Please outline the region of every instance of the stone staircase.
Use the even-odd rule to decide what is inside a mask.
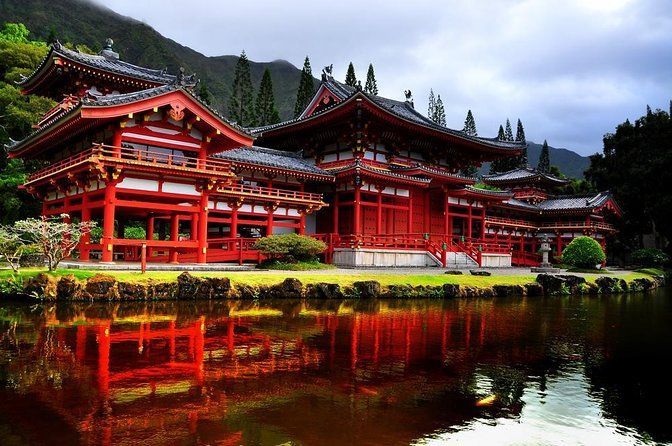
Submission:
[[[470,256],[463,252],[447,252],[447,263],[446,268],[460,269],[475,268],[479,267],[478,263],[470,257]],[[435,255],[428,251],[427,254],[436,265],[437,266],[442,267],[441,260],[435,256]]]

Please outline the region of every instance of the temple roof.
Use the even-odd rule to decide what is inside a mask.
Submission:
[[[248,147],[246,146],[227,150],[210,156],[242,164],[261,165],[285,170],[291,172],[327,177],[332,180],[334,179],[332,174],[313,165],[302,158],[299,154],[295,153],[254,146]]]
[[[271,130],[287,127],[323,114],[344,104],[356,97],[364,97],[377,106],[397,117],[408,122],[465,140],[479,143],[489,147],[500,149],[509,149],[519,151],[524,147],[524,143],[518,142],[499,141],[495,138],[486,138],[468,135],[462,131],[451,129],[436,123],[415,110],[411,101],[400,101],[366,93],[359,88],[352,87],[337,81],[331,77],[325,77],[313,100],[306,109],[298,118],[275,124],[251,129],[254,134],[260,135]],[[318,98],[322,88],[327,89],[340,101],[332,105],[311,114],[307,114],[313,107],[315,102]]]
[[[231,122],[197,97],[190,89],[179,83],[173,83],[139,91],[121,94],[113,94],[102,96],[94,96],[90,95],[72,102],[69,106],[55,113],[37,129],[21,141],[13,141],[6,145],[10,152],[16,152],[20,150],[27,144],[48,133],[60,125],[71,119],[81,119],[84,110],[120,106],[177,92],[182,92],[195,101],[204,108],[218,120],[239,134],[248,138],[252,137],[243,128]]]
[[[620,211],[611,193],[607,192],[600,192],[596,194],[569,196],[554,196],[535,204],[530,203],[512,198],[504,202],[505,205],[539,212],[540,213],[550,213],[568,211],[591,211],[599,208],[605,205],[611,200],[619,213]]]
[[[416,162],[414,165],[408,166],[403,166],[391,164],[390,166],[390,170],[400,173],[405,173],[411,175],[426,175],[432,177],[436,177],[445,178],[451,180],[456,180],[463,183],[472,184],[476,182],[476,178],[455,173],[450,172],[445,170],[424,165]]]
[[[177,76],[168,74],[166,69],[152,69],[131,64],[119,59],[117,54],[107,48],[96,55],[88,54],[66,48],[60,42],[56,42],[51,46],[50,50],[38,67],[27,77],[20,82],[19,86],[25,89],[30,88],[35,84],[38,83],[41,76],[53,63],[55,59],[64,59],[69,61],[92,69],[148,82],[155,84],[168,84],[174,82]]]
[[[346,165],[325,169],[333,175],[344,174],[369,174],[375,177],[382,177],[396,180],[401,182],[421,185],[426,186],[431,183],[431,179],[398,173],[382,167],[373,166],[363,162],[359,159],[355,159],[353,162]]]
[[[506,183],[511,184],[524,184],[532,182],[543,182],[548,184],[559,185],[567,184],[569,180],[560,178],[527,166],[514,169],[506,172],[487,175],[483,175],[483,181],[487,184],[502,184]]]

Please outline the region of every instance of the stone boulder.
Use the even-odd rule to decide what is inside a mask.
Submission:
[[[57,298],[65,300],[76,300],[82,298],[82,293],[84,288],[82,284],[76,279],[74,275],[70,274],[60,278],[57,284]]]
[[[447,270],[443,273],[445,274],[452,275],[462,275],[463,273],[462,271],[458,270]]]
[[[525,294],[530,297],[539,297],[544,295],[544,290],[543,286],[539,283],[528,283],[524,285],[525,290]]]
[[[234,289],[237,298],[245,300],[256,300],[259,296],[259,289],[250,285],[246,284],[237,284]]]
[[[581,292],[583,284],[585,284],[587,280],[583,277],[574,275],[557,275],[557,277],[564,279],[567,287],[568,287],[571,294],[578,294]]]
[[[412,286],[400,284],[402,285],[390,285],[387,289],[383,294],[384,298],[401,299],[406,299],[414,297],[417,297],[419,291]]]
[[[172,300],[177,298],[178,290],[178,282],[151,282],[148,287],[148,298],[155,300]]]
[[[118,282],[117,287],[118,292],[120,300],[147,300],[151,295],[151,285],[144,283]]]
[[[494,294],[498,297],[508,297],[515,296],[520,297],[525,296],[526,290],[523,286],[519,285],[493,285]]]
[[[567,285],[566,280],[558,276],[547,274],[539,274],[536,278],[536,282],[540,284],[543,288],[545,295],[557,295],[562,294],[565,292]]]
[[[358,281],[353,283],[353,289],[355,293],[358,297],[366,299],[371,298],[376,298],[380,296],[381,292],[381,286],[379,282],[375,281]]]
[[[613,277],[603,276],[598,278],[595,282],[598,288],[600,293],[604,294],[617,293],[621,292],[622,290],[619,283],[619,279]]]
[[[493,287],[477,287],[468,286],[460,288],[460,297],[469,298],[490,298],[495,297],[495,293]]]
[[[279,284],[273,285],[264,290],[265,289],[260,289],[260,296],[267,299],[301,299],[303,296],[303,285],[297,278],[288,278]]]
[[[86,281],[85,290],[90,296],[91,299],[96,300],[116,300],[118,297],[117,282],[115,278],[111,276],[102,274],[97,274]]]
[[[476,276],[491,276],[491,273],[487,271],[481,270],[470,270],[470,274]]]
[[[225,277],[218,278],[213,277],[209,278],[204,278],[204,287],[208,294],[210,299],[224,299],[230,297],[231,286],[230,279]]]
[[[35,276],[28,279],[24,285],[24,292],[29,295],[33,295],[43,299],[51,300],[52,299],[56,299],[57,295],[57,281],[54,277],[44,273],[40,273]]]
[[[647,278],[637,278],[639,279],[634,279],[632,282],[632,289],[634,290],[643,291],[647,291],[652,289],[655,288],[655,282]]]
[[[340,285],[336,284],[325,283],[321,282],[322,283],[311,284],[307,285],[306,290],[306,298],[313,299],[339,299],[343,298],[343,293],[341,289]]]
[[[177,281],[177,299],[182,300],[190,300],[200,298],[202,297],[201,293],[202,293],[201,287],[203,283],[203,279],[193,276],[188,272],[185,271],[178,276]]]
[[[455,298],[460,297],[460,285],[458,284],[443,284],[442,289],[444,298]]]

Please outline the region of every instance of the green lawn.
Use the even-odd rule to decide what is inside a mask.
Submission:
[[[395,274],[389,272],[373,273],[369,272],[361,273],[356,270],[329,270],[325,271],[261,271],[193,272],[193,276],[206,277],[229,277],[233,284],[264,285],[272,285],[280,282],[288,277],[297,278],[305,284],[322,282],[336,283],[342,286],[351,285],[354,281],[371,280],[376,280],[384,286],[391,285],[426,285],[459,284],[464,286],[487,287],[495,285],[521,285],[535,281],[536,274],[515,274],[507,275],[501,274],[489,276],[455,275],[441,274],[439,269],[436,274],[410,273],[406,272]],[[122,281],[174,281],[181,272],[173,271],[152,271],[145,273],[126,271],[106,271],[104,274],[113,276]],[[72,274],[79,279],[85,279],[101,272],[86,270],[74,270],[60,269],[50,274],[57,276]],[[647,272],[640,272],[612,273],[611,277],[618,277],[630,281],[637,278],[650,277]],[[29,268],[22,270],[20,274],[25,278],[46,271],[43,269]],[[12,277],[11,271],[5,270],[0,272],[0,279]],[[586,280],[593,282],[601,275],[599,274],[586,275]]]

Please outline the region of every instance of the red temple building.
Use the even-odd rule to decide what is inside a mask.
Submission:
[[[29,177],[24,188],[43,201],[43,215],[69,214],[67,218],[98,221],[103,231],[99,241],[85,236],[76,255],[83,261],[138,261],[143,244],[150,262],[195,263],[260,261],[262,256],[252,248],[256,237],[291,232],[311,235],[329,244],[324,260],[346,266],[502,266],[538,264],[537,236],[542,233],[554,235],[558,253],[575,235],[591,234],[603,243],[614,230],[605,220],[621,212],[608,192],[591,197],[568,197],[552,195],[565,181],[528,168],[484,177],[489,189],[475,187],[476,179],[458,173],[466,166],[522,154],[524,143],[470,136],[437,124],[415,111],[410,91],[404,102],[371,95],[332,79],[330,67],[324,70],[320,87],[306,110],[296,119],[260,128],[244,129],[230,122],[194,95],[195,77],[140,67],[121,61],[110,40],[99,55],[82,54],[55,44],[37,70],[21,83],[24,93],[47,96],[59,102],[37,125],[32,135],[10,146],[10,156],[43,160],[46,166]],[[130,223],[146,225],[146,240],[124,239],[124,228]]]

